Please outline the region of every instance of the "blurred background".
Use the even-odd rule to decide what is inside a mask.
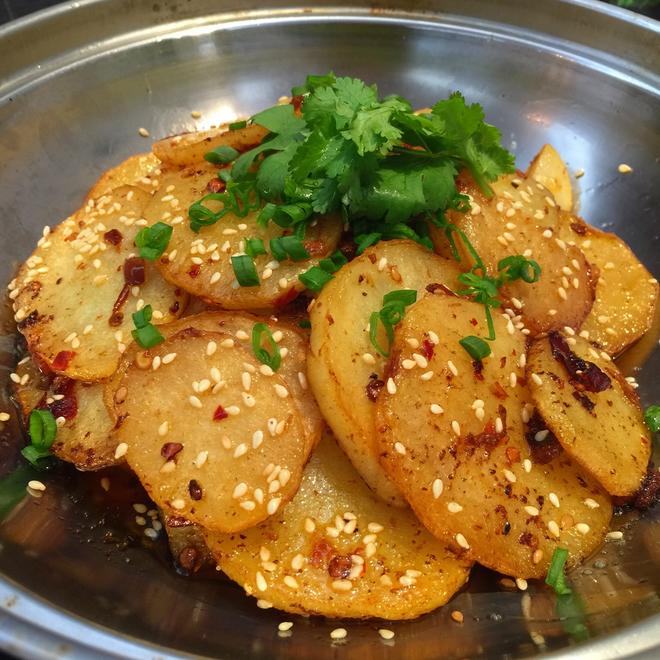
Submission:
[[[42,9],[57,4],[59,0],[0,0],[0,24]],[[601,0],[651,17],[660,20],[660,0]]]

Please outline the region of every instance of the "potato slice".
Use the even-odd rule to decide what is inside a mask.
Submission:
[[[637,258],[624,241],[614,234],[600,231],[586,224],[575,216],[563,213],[560,237],[568,243],[575,243],[584,253],[590,263],[598,268],[599,276],[596,287],[594,304],[590,313],[581,326],[581,330],[587,332],[589,340],[596,343],[611,355],[617,355],[648,331],[653,322],[658,296],[658,282]]]
[[[606,354],[597,351],[585,340],[579,337],[567,338],[558,333],[552,333],[548,338],[537,340],[530,349],[527,370],[528,374],[537,373],[541,380],[529,378],[529,387],[538,412],[569,455],[595,478],[611,494],[617,496],[631,496],[637,491],[646,473],[651,453],[651,437],[643,419],[638,396]]]
[[[531,162],[526,173],[526,179],[540,184],[545,188],[549,190],[560,209],[570,212],[573,208],[573,193],[570,175],[566,166],[558,152],[549,144],[545,144]]]
[[[298,330],[289,324],[276,321],[271,318],[257,317],[247,313],[229,313],[221,311],[208,311],[191,316],[187,316],[159,328],[163,337],[170,337],[187,328],[213,332],[222,332],[231,335],[236,344],[252,354],[251,336],[255,323],[261,322],[266,323],[276,339],[283,355],[277,375],[283,379],[300,414],[305,433],[307,455],[319,440],[324,425],[324,421],[307,381],[307,341]],[[125,352],[120,367],[105,387],[105,400],[108,408],[117,419],[115,397],[125,370],[136,360],[151,360],[150,353],[134,344]],[[259,370],[269,371],[265,366],[259,364]]]
[[[293,500],[267,521],[240,534],[224,535],[206,532],[206,541],[220,568],[251,595],[269,602],[277,608],[289,612],[351,618],[411,619],[442,605],[467,581],[471,562],[456,557],[426,531],[410,511],[394,509],[377,498],[366,486],[331,436],[322,439],[305,470],[300,488]]]
[[[139,228],[137,222],[149,195],[135,187],[125,186],[88,204],[41,239],[37,248],[22,266],[13,285],[15,318],[32,354],[52,371],[87,382],[108,378],[116,370],[122,351],[130,341],[133,324],[131,316],[140,300],[151,304],[154,311],[154,325],[175,319],[185,305],[186,296],[163,280],[154,266],[146,263],[144,285],[135,288],[135,296],[124,278],[124,263],[135,251],[133,240]]]
[[[522,323],[530,330],[532,336],[568,326],[578,329],[590,310],[594,300],[595,278],[588,262],[578,247],[568,245],[556,236],[559,221],[557,206],[549,192],[539,184],[511,176],[500,178],[493,186],[496,195],[488,199],[468,175],[462,174],[458,179],[459,189],[472,197],[471,213],[463,214],[453,211],[448,213],[450,220],[463,230],[481,257],[490,275],[496,275],[498,262],[509,255],[522,254],[538,262],[542,270],[540,280],[532,285],[520,280],[501,288],[501,296],[506,305],[520,314]],[[432,235],[437,251],[448,256],[450,252],[448,242],[443,232],[433,228]],[[464,270],[469,270],[474,263],[457,238]]]
[[[173,225],[174,229],[167,252],[158,263],[161,273],[169,281],[198,297],[227,309],[243,309],[262,310],[281,306],[293,300],[305,287],[298,280],[298,275],[336,249],[342,230],[342,221],[336,216],[321,217],[309,228],[304,242],[312,258],[298,262],[286,261],[278,264],[270,254],[258,256],[255,263],[261,282],[259,286],[247,287],[238,286],[231,263],[231,255],[243,252],[245,238],[260,237],[268,250],[269,240],[282,234],[282,229],[271,222],[265,230],[256,223],[257,212],[242,218],[228,215],[212,226],[203,227],[198,234],[191,230],[187,213],[190,205],[208,193],[207,184],[216,178],[218,168],[205,164],[192,169],[166,172],[161,178],[161,187],[143,213],[150,224],[160,221]],[[219,202],[208,202],[210,208]]]
[[[524,435],[523,417],[530,415],[529,395],[524,386],[525,337],[519,332],[508,333],[506,321],[499,315],[494,319],[497,338],[492,344],[492,356],[477,364],[457,342],[466,335],[486,336],[487,330],[481,305],[436,292],[410,307],[396,334],[390,369],[397,392],[382,391],[378,403],[377,430],[383,466],[404,494],[424,525],[438,538],[486,566],[515,577],[543,577],[556,547],[568,548],[573,563],[592,552],[604,538],[612,512],[609,496],[558,447],[559,456],[534,454]],[[422,339],[433,331],[440,337],[426,368],[434,374],[429,380],[420,379],[423,369],[415,364],[408,338]]]
[[[95,199],[109,193],[114,189],[130,184],[151,194],[158,184],[157,178],[161,162],[153,153],[144,153],[131,156],[118,165],[104,172],[88,193],[85,199],[86,203],[90,199]]]
[[[383,382],[386,361],[373,346],[369,337],[369,321],[371,314],[381,309],[384,294],[399,289],[416,289],[420,298],[428,285],[434,283],[454,288],[459,270],[455,262],[439,257],[411,241],[398,240],[379,243],[341,269],[325,287],[317,299],[310,313],[312,329],[310,341],[309,372],[310,384],[325,418],[358,471],[372,489],[388,502],[404,505],[400,494],[378,465],[374,425],[375,399]],[[380,343],[385,343],[385,337],[380,335]]]
[[[295,494],[307,456],[304,431],[298,411],[284,382],[277,374],[266,376],[258,371],[259,363],[246,351],[235,345],[229,334],[185,329],[151,349],[151,360],[141,368],[137,363],[129,367],[121,382],[122,395],[118,403],[120,425],[117,434],[119,454],[127,448],[126,459],[154,501],[165,510],[216,531],[238,531],[264,520]]]
[[[164,521],[164,529],[166,533],[171,554],[176,566],[188,574],[194,573],[203,568],[215,566],[215,562],[206,544],[201,528],[178,516],[169,515],[161,510],[161,517]]]
[[[168,137],[154,143],[152,147],[154,155],[166,165],[178,168],[204,163],[204,154],[220,146],[229,146],[240,152],[244,152],[261,143],[262,139],[268,134],[268,130],[256,124],[252,124],[244,128],[235,130],[228,130],[226,125],[210,130],[186,133]]]
[[[12,376],[11,385],[13,397],[19,408],[24,421],[26,421],[31,411],[39,405],[44,400],[52,378],[41,371],[35,361],[29,355],[20,360],[15,369],[16,381]]]

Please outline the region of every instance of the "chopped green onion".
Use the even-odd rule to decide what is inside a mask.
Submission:
[[[232,162],[239,156],[239,152],[235,149],[227,145],[222,145],[204,154],[204,159],[209,162],[215,164],[227,164]]]
[[[296,236],[282,236],[271,239],[269,244],[272,253],[276,260],[283,261],[288,257],[293,261],[301,261],[311,257],[301,240]]]
[[[248,287],[255,286],[259,286],[260,282],[254,261],[249,255],[239,255],[237,256],[232,256],[231,261],[235,276],[240,286]]]
[[[264,364],[270,367],[273,371],[277,371],[281,364],[281,353],[278,345],[274,338],[272,333],[266,324],[262,323],[257,323],[253,326],[252,335],[252,349],[257,359]],[[270,346],[270,351],[262,345],[265,338]]]
[[[406,307],[416,302],[417,296],[417,291],[413,289],[403,289],[389,292],[383,296],[381,311],[373,312],[370,317],[370,322],[369,331],[371,343],[378,352],[385,357],[389,357],[389,350],[394,339],[394,327],[402,321],[404,317]],[[378,328],[379,321],[383,326],[388,340],[388,346],[385,350],[377,340]]]
[[[266,250],[264,246],[263,240],[259,238],[248,238],[245,243],[245,251],[247,255],[253,258],[262,255],[266,254]]]
[[[54,441],[57,434],[57,426],[55,418],[50,410],[40,409],[35,409],[30,413],[29,420],[29,433],[31,444],[37,451],[48,452]]]
[[[557,595],[563,595],[572,593],[572,590],[567,586],[564,570],[565,563],[568,557],[568,550],[564,548],[556,548],[553,554],[545,581],[547,585],[551,586]]]
[[[652,433],[656,433],[660,432],[660,405],[652,405],[647,407],[644,413],[644,419],[646,424]]]
[[[298,322],[298,326],[303,329],[311,329],[311,321],[308,319],[303,319]]]
[[[309,290],[319,293],[322,289],[333,277],[333,276],[317,266],[312,266],[312,267],[298,276],[298,278]]]
[[[476,336],[467,336],[458,341],[459,343],[474,360],[480,361],[491,354],[491,349],[488,343],[484,340]]]
[[[167,247],[171,238],[173,230],[172,226],[162,222],[158,222],[149,227],[145,227],[139,231],[135,238],[135,245],[139,248],[141,257],[152,261],[158,259],[163,253]]]
[[[164,341],[164,336],[151,324],[152,312],[152,306],[147,304],[144,308],[132,314],[132,317],[135,328],[132,332],[133,339],[143,348],[150,348]]]
[[[498,264],[498,270],[500,274],[501,283],[498,283],[498,287],[505,283],[521,279],[527,283],[533,283],[539,280],[541,273],[541,266],[534,260],[528,259],[521,255],[512,255],[501,260]]]
[[[364,251],[366,249],[372,245],[376,244],[381,238],[382,234],[378,232],[372,232],[372,233],[356,235],[355,240],[357,247],[356,254],[361,255]]]
[[[344,265],[348,263],[348,260],[340,250],[337,250],[330,256],[319,261],[319,266],[328,273],[333,274],[339,270]]]
[[[369,326],[369,335],[371,343],[377,351],[380,354],[384,357],[389,357],[389,348],[383,348],[378,341],[378,332],[379,322],[381,319],[380,312],[374,312],[370,315]],[[393,330],[391,326],[383,325],[387,335],[389,346],[393,339]]]
[[[241,120],[228,124],[228,130],[238,130],[246,127],[247,125],[247,121],[245,120]]]
[[[385,306],[392,303],[396,303],[408,306],[416,302],[417,296],[417,291],[413,289],[403,289],[401,290],[394,290],[384,295],[383,300],[383,305]]]

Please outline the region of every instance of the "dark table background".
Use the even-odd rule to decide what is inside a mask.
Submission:
[[[7,22],[56,4],[58,0],[0,0],[0,24]],[[609,0],[611,4],[618,4],[660,20],[660,0]],[[531,0],[534,1],[543,1],[541,0]]]

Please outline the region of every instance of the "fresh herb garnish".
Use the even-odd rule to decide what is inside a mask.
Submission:
[[[298,322],[298,327],[302,328],[303,329],[311,329],[311,321],[308,319],[303,319]]]
[[[319,267],[328,273],[333,274],[339,270],[344,265],[348,263],[348,260],[340,250],[336,250],[333,254],[326,258],[321,259],[319,262]]]
[[[43,460],[51,456],[50,449],[57,435],[57,423],[51,411],[44,409],[35,409],[30,413],[28,425],[28,431],[30,439],[30,444],[23,448],[21,452],[25,459],[33,466],[39,467]]]
[[[258,238],[248,238],[245,242],[245,251],[247,255],[253,258],[257,256],[264,255],[267,253],[262,239]]]
[[[565,564],[568,557],[568,550],[564,548],[556,548],[551,559],[547,575],[545,580],[546,584],[553,588],[556,594],[560,596],[572,593],[572,591],[566,583],[566,577],[564,571]]]
[[[237,130],[245,128],[247,125],[247,121],[245,120],[241,120],[228,124],[228,130]]]
[[[163,342],[164,338],[157,328],[151,324],[152,315],[153,313],[151,305],[147,305],[140,310],[132,314],[132,317],[135,328],[132,332],[133,339],[143,348],[151,348]]]
[[[204,154],[204,159],[211,163],[224,165],[233,162],[240,155],[237,150],[227,145],[221,145],[211,151]]]
[[[394,339],[394,327],[403,320],[406,307],[414,303],[417,298],[417,292],[413,289],[406,289],[391,291],[383,297],[382,306],[381,310],[370,314],[369,331],[370,340],[375,349],[384,357],[388,357],[392,343]],[[386,348],[382,347],[378,340],[378,335],[379,323],[384,328],[388,343]]]
[[[240,286],[249,287],[254,286],[258,286],[260,282],[259,278],[253,258],[246,254],[247,255],[237,255],[231,257],[231,263],[236,279]]]
[[[647,407],[644,413],[644,420],[646,424],[652,433],[656,433],[660,432],[660,405],[652,405]]]
[[[310,254],[306,249],[301,239],[294,235],[288,235],[271,239],[269,243],[270,249],[272,254],[277,261],[283,261],[288,258],[295,262],[304,260],[309,258]]]
[[[481,361],[491,353],[490,347],[486,341],[479,337],[471,335],[460,339],[459,343],[474,360]]]
[[[152,261],[157,259],[163,254],[167,247],[171,238],[173,230],[172,226],[162,222],[158,222],[149,227],[145,227],[139,231],[135,238],[135,245],[139,248],[141,257]]]
[[[253,326],[252,335],[252,347],[254,354],[259,361],[268,366],[274,371],[277,371],[281,364],[281,353],[279,347],[267,325],[263,323],[257,323]],[[263,346],[264,340],[268,343],[270,350]]]
[[[313,266],[298,276],[299,281],[305,285],[310,290],[318,294],[328,282],[333,279],[333,276],[318,266]]]

